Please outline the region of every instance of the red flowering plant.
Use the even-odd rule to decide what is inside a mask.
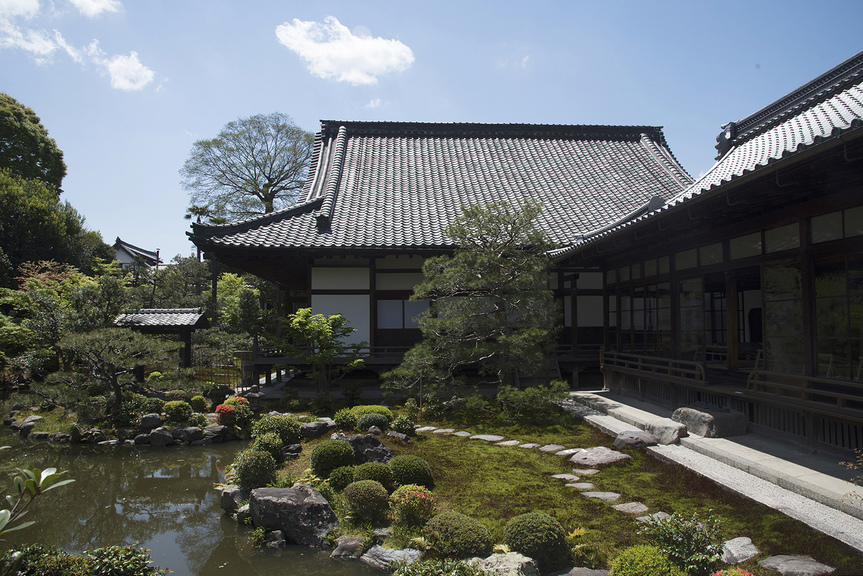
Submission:
[[[414,484],[400,486],[390,497],[390,501],[394,516],[394,521],[396,525],[421,527],[431,519],[435,511],[435,503],[433,493],[425,487]]]
[[[719,570],[711,574],[711,576],[754,576],[753,574],[747,571],[740,568],[726,568],[728,569]]]
[[[234,396],[226,399],[224,402],[225,405],[234,406],[246,405],[250,402],[246,398],[238,396]]]
[[[235,418],[235,412],[236,410],[234,406],[226,404],[221,404],[216,407],[215,411],[218,415],[220,424],[228,426],[233,425]]]

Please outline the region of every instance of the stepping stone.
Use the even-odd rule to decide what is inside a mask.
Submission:
[[[531,448],[536,448],[540,446],[540,444],[534,443],[527,443],[517,446],[520,448],[530,449]]]
[[[460,432],[456,432],[452,435],[459,437],[468,437],[472,436],[472,433],[467,431],[458,431]]]
[[[724,542],[721,561],[727,564],[735,564],[743,562],[757,555],[758,551],[752,543],[751,539],[747,537],[739,537]]]
[[[636,518],[636,521],[643,523],[649,523],[656,519],[663,519],[671,517],[669,514],[660,511],[650,515],[643,516]]]
[[[569,456],[578,452],[582,450],[581,448],[569,448],[571,449],[567,449],[561,450],[555,453],[556,456]]]
[[[415,432],[420,433],[432,431],[436,430],[436,427],[430,426],[424,426],[426,427],[421,427],[416,429]]]
[[[580,490],[592,490],[596,487],[592,483],[584,482],[579,483],[568,483],[564,486]]]
[[[455,429],[447,428],[444,428],[440,429],[436,429],[432,432],[435,434],[451,434],[455,432]]]
[[[621,460],[630,459],[629,455],[618,452],[609,448],[600,446],[592,448],[585,449],[573,455],[569,460],[573,463],[591,467],[599,465],[610,464]]]
[[[775,570],[786,576],[817,576],[833,572],[834,568],[818,562],[808,556],[779,555],[770,557],[758,562],[759,565]]]
[[[469,438],[475,440],[482,440],[490,442],[498,442],[504,439],[504,437],[499,435],[485,434],[478,435],[474,435]]]
[[[631,514],[640,514],[646,512],[648,509],[648,507],[642,503],[638,502],[632,502],[628,503],[611,506],[616,510],[626,513]]]
[[[579,480],[579,477],[575,475],[571,474],[567,474],[563,473],[564,474],[556,474],[552,475],[552,478],[564,480],[572,482],[575,482]]]
[[[592,498],[596,498],[605,501],[615,501],[620,497],[620,493],[608,492],[581,492],[584,496]]]
[[[561,445],[553,444],[547,444],[549,445],[542,446],[540,449],[541,452],[556,452],[564,449],[565,447]]]
[[[586,476],[597,474],[601,470],[589,468],[591,469],[573,469],[571,473]]]
[[[502,446],[515,446],[521,443],[520,442],[519,440],[508,440],[510,441],[506,441],[498,442],[497,445]]]

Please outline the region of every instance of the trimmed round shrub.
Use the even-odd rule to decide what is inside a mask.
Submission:
[[[344,466],[350,466],[354,464],[354,451],[351,445],[347,442],[343,440],[324,440],[315,446],[312,450],[310,456],[312,473],[317,476],[324,479],[328,478],[331,472],[337,468]]]
[[[146,397],[141,403],[139,407],[139,412],[141,415],[154,413],[157,414],[161,414],[164,410],[164,405],[165,403],[162,399],[154,397]]]
[[[328,481],[331,488],[337,492],[342,492],[347,486],[355,481],[354,468],[353,466],[343,466],[333,470],[330,474]]]
[[[390,500],[394,515],[394,524],[405,526],[423,526],[434,516],[435,502],[433,493],[424,487],[412,484],[402,486],[392,493]]]
[[[410,484],[415,484],[424,486],[430,489],[434,489],[434,484],[430,467],[427,461],[415,455],[398,455],[390,460],[389,465],[393,473],[394,483],[398,486]]]
[[[387,464],[379,462],[367,462],[355,467],[354,474],[355,481],[366,480],[374,480],[379,482],[386,489],[388,493],[392,492],[395,487],[393,474],[391,469]]]
[[[389,507],[389,495],[385,488],[378,482],[374,480],[360,480],[350,484],[342,491],[345,502],[355,520],[375,523],[384,519]]]
[[[333,418],[337,428],[344,430],[355,430],[358,423],[358,418],[350,408],[342,408],[336,412]]]
[[[270,453],[251,448],[240,452],[235,459],[233,466],[233,470],[236,475],[238,484],[241,488],[248,489],[252,489],[266,486],[276,481],[277,463]]]
[[[358,419],[367,414],[381,414],[387,417],[388,423],[392,421],[394,417],[392,412],[388,407],[380,405],[362,405],[351,408],[351,410]]]
[[[406,416],[400,416],[393,421],[391,426],[394,431],[403,434],[410,436],[415,434],[415,422]]]
[[[278,463],[282,462],[284,458],[283,453],[284,444],[278,434],[274,432],[267,432],[255,437],[252,445],[254,449],[269,453],[274,459]]]
[[[371,413],[370,414],[366,414],[360,417],[357,424],[357,429],[361,432],[367,431],[370,427],[374,426],[383,431],[388,430],[390,422],[384,414]]]
[[[652,575],[675,576],[687,576],[678,567],[671,563],[665,555],[656,546],[638,545],[623,550],[611,563],[609,576],[645,576]]]
[[[563,527],[558,520],[543,512],[534,511],[517,516],[509,520],[505,528],[504,541],[511,551],[519,552],[535,560],[541,572],[549,572],[568,565],[569,555],[565,532]]]
[[[276,433],[280,438],[284,445],[295,444],[301,442],[301,426],[298,420],[292,416],[284,414],[277,415],[266,415],[262,417],[253,424],[251,434],[252,438],[271,432]]]
[[[410,563],[401,563],[392,576],[488,576],[488,572],[478,567],[469,561],[449,559],[428,559]]]
[[[231,406],[248,405],[249,403],[248,399],[238,396],[233,396],[226,399],[223,403]]]
[[[201,413],[193,413],[188,420],[188,426],[194,426],[204,429],[209,423],[206,415]]]
[[[183,424],[187,422],[189,418],[193,413],[193,409],[188,402],[181,400],[167,401],[163,408],[167,421],[174,424]]]
[[[487,557],[493,552],[493,540],[489,529],[477,520],[454,511],[449,510],[434,516],[425,526],[423,533],[429,547],[443,556],[452,558]]]
[[[225,404],[221,404],[216,407],[215,412],[219,418],[219,423],[226,426],[230,426],[234,425],[236,418],[236,408],[233,406]]]
[[[186,391],[177,389],[166,391],[165,396],[165,402],[178,401],[188,401],[191,397]]]
[[[248,403],[240,403],[233,406],[235,408],[234,417],[234,424],[243,430],[249,430],[254,420],[254,414]]]
[[[207,412],[209,407],[209,403],[205,397],[201,395],[197,395],[190,398],[189,403],[195,412],[203,413]]]

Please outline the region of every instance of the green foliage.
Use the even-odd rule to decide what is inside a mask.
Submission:
[[[233,470],[236,475],[238,485],[244,489],[252,489],[266,486],[276,481],[277,477],[277,465],[275,460],[272,455],[267,452],[263,452],[253,448],[242,451],[237,455],[233,464]]]
[[[548,364],[548,355],[557,337],[558,306],[548,285],[549,260],[544,254],[551,246],[545,234],[534,225],[543,208],[540,202],[527,202],[517,207],[502,202],[464,208],[463,213],[445,231],[458,247],[453,254],[428,258],[423,265],[424,281],[415,287],[412,299],[429,301],[430,307],[417,318],[423,337],[422,341],[409,350],[400,366],[384,375],[388,390],[417,393],[423,385],[427,389],[456,387],[464,384],[460,368],[467,365],[478,366],[480,374],[499,384],[512,384],[514,371],[529,366],[541,370]]]
[[[625,549],[612,561],[608,576],[687,576],[687,574],[676,566],[655,546],[640,545]]]
[[[190,426],[194,426],[204,429],[209,423],[206,415],[201,413],[196,412],[191,415],[188,420],[187,424]]]
[[[358,419],[367,414],[377,414],[384,415],[390,423],[394,417],[393,413],[390,408],[380,405],[359,405],[361,406],[356,406],[350,409],[351,411],[356,417]]]
[[[309,411],[316,415],[321,416],[329,415],[332,413],[333,403],[333,399],[329,392],[318,392],[311,400],[309,403]]]
[[[55,195],[59,195],[59,190],[66,171],[63,154],[42,124],[39,117],[32,110],[5,93],[0,93],[0,169],[7,169],[23,178],[42,181],[53,188]]]
[[[409,564],[405,563],[400,564],[397,569],[393,572],[392,576],[489,576],[488,572],[477,567],[471,563],[466,561],[451,559],[428,559]]]
[[[150,566],[151,561],[148,551],[130,546],[109,546],[88,551],[81,555],[70,554],[56,548],[38,545],[29,545],[17,552],[9,551],[2,559],[7,563],[12,555],[20,554],[18,571],[14,573],[20,576],[155,576],[169,573],[169,570]]]
[[[252,425],[251,435],[253,439],[269,432],[277,434],[283,444],[288,445],[301,442],[301,426],[299,422],[295,417],[284,414],[274,414],[263,416]]]
[[[346,504],[355,524],[359,524],[367,522],[374,524],[380,523],[385,517],[389,507],[389,494],[384,486],[376,480],[358,480],[345,487],[342,493]]]
[[[425,526],[423,533],[429,547],[441,556],[455,558],[466,558],[475,556],[486,557],[492,553],[493,541],[490,531],[483,524],[476,520],[457,512],[449,510],[441,513],[433,517]]]
[[[415,425],[414,421],[410,418],[406,416],[400,416],[393,421],[392,425],[392,429],[396,432],[410,436],[413,436],[415,433]]]
[[[195,412],[202,413],[206,413],[209,407],[209,403],[205,397],[201,395],[197,395],[192,397],[189,401],[189,403]]]
[[[342,492],[344,488],[355,481],[354,466],[342,466],[333,470],[330,474],[328,480],[329,485],[337,492]]]
[[[414,484],[400,486],[390,497],[390,502],[393,510],[394,524],[398,526],[423,527],[431,519],[435,511],[435,501],[433,493],[425,487]]]
[[[548,572],[567,566],[569,559],[569,555],[566,540],[565,530],[558,520],[542,512],[534,511],[514,517],[507,523],[503,540],[512,551],[519,552],[535,560],[542,572]]]
[[[394,477],[391,469],[387,464],[379,462],[365,462],[355,467],[354,472],[354,477],[355,481],[366,480],[374,480],[379,482],[386,489],[388,493],[393,491],[394,487]]]
[[[432,476],[431,468],[426,460],[414,455],[398,455],[390,460],[389,465],[393,473],[394,482],[398,486],[416,484],[430,489],[434,489],[434,482]]]
[[[310,456],[311,469],[313,474],[321,478],[327,479],[331,472],[337,468],[344,466],[350,466],[354,464],[355,455],[352,447],[348,442],[341,440],[334,440],[330,439],[318,443],[312,450]]]
[[[384,414],[369,413],[371,414],[366,414],[360,417],[357,424],[357,429],[362,432],[366,432],[373,426],[378,428],[382,431],[386,431],[389,427],[390,422]]]
[[[520,389],[510,386],[501,386],[496,397],[503,409],[502,416],[509,419],[520,418],[542,418],[554,415],[561,409],[554,403],[568,397],[569,387],[564,381],[553,381],[548,385],[538,385]]]
[[[675,513],[667,518],[657,518],[639,528],[639,533],[645,536],[649,543],[657,547],[676,565],[691,576],[709,576],[719,563],[722,553],[723,534],[720,520],[712,515],[712,511],[708,511],[703,519],[696,514],[687,518]]]
[[[363,366],[362,350],[369,345],[365,342],[347,344],[347,338],[356,330],[349,326],[347,319],[339,314],[327,316],[320,314],[312,314],[311,308],[303,308],[288,317],[288,334],[283,346],[287,356],[297,357],[301,363],[310,365],[309,377],[318,383],[318,392],[328,392],[330,384],[352,371]]]
[[[170,424],[179,425],[185,424],[194,412],[190,404],[183,400],[172,400],[174,401],[169,401],[164,404],[164,412],[167,420]]]
[[[254,414],[248,403],[243,404],[238,404],[234,406],[235,410],[233,417],[234,419],[234,424],[242,430],[249,430],[254,421]]]
[[[336,412],[333,418],[337,428],[347,431],[356,430],[358,419],[351,409],[347,408],[342,408]]]
[[[169,390],[165,393],[165,402],[180,401],[184,401],[189,402],[192,396],[190,392],[185,390],[173,389]],[[161,379],[162,376],[160,372],[159,378]]]
[[[265,432],[254,437],[252,445],[253,449],[269,453],[277,463],[283,462],[284,457],[283,452],[284,444],[277,432]]]
[[[73,479],[59,480],[60,476],[66,472],[58,472],[56,468],[36,469],[26,469],[18,468],[13,478],[13,482],[18,496],[7,495],[6,499],[11,508],[0,510],[0,536],[33,525],[32,521],[17,523],[26,513],[29,506],[36,497],[48,491],[68,484],[75,481]],[[1,449],[9,449],[8,445],[0,448]]]
[[[140,404],[138,408],[141,414],[162,414],[165,402],[162,399],[154,397],[146,397]]]

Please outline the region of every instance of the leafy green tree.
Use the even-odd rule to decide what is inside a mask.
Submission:
[[[170,363],[180,345],[173,343],[169,343],[134,331],[118,328],[101,328],[85,333],[71,333],[62,338],[59,343],[59,347],[74,354],[72,368],[80,377],[103,385],[108,399],[107,411],[113,417],[118,416],[123,408],[123,390],[131,384],[135,367]],[[67,384],[75,384],[80,380],[70,377],[65,379]]]
[[[289,336],[285,351],[286,355],[298,358],[301,364],[310,366],[309,377],[318,383],[318,392],[329,392],[330,384],[363,365],[361,351],[369,345],[365,342],[349,345],[345,339],[357,329],[350,327],[346,318],[339,314],[327,316],[320,314],[312,314],[311,308],[303,308],[288,317],[288,330]]]
[[[512,384],[515,369],[528,369],[532,374],[545,367],[556,337],[559,319],[558,306],[548,285],[549,262],[544,253],[552,247],[545,234],[533,225],[543,207],[538,203],[526,202],[520,206],[499,203],[464,208],[462,215],[447,229],[447,234],[459,245],[453,254],[428,259],[423,266],[424,281],[415,287],[412,299],[430,301],[429,309],[417,318],[424,339],[407,353],[401,366],[384,375],[389,388],[415,391],[423,382],[431,388],[464,384],[459,377],[460,368],[477,366],[481,374],[497,384]]]
[[[51,187],[56,197],[60,192],[61,183],[66,173],[66,167],[63,161],[63,154],[33,111],[5,93],[0,93],[0,169],[8,169],[22,178],[40,180]]]
[[[270,113],[243,118],[227,123],[215,138],[195,142],[189,156],[180,172],[183,186],[189,193],[191,204],[186,217],[205,217],[214,222],[240,219],[277,210],[294,202],[304,185],[313,150],[313,135],[296,126],[288,115],[277,113]]]

